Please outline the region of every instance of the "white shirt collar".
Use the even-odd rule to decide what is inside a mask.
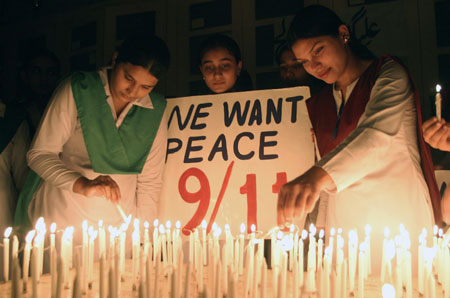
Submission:
[[[110,70],[113,68],[110,66],[108,67],[104,67],[99,69],[98,72],[104,87],[105,93],[107,97],[111,97],[111,95],[109,85],[108,74],[108,70]],[[151,100],[150,96],[147,94],[147,95],[141,98],[139,98],[131,102],[133,104],[142,107],[150,109],[153,109],[154,107]]]

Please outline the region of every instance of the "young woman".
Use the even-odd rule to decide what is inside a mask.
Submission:
[[[249,74],[242,70],[242,61],[239,47],[233,39],[225,35],[215,34],[205,39],[200,47],[199,58],[199,66],[208,91],[204,93],[211,93],[220,94],[218,93],[245,91],[252,90],[252,83]]]
[[[96,72],[77,72],[61,83],[55,92],[45,114],[27,157],[29,166],[42,179],[41,183],[27,179],[27,192],[22,192],[20,200],[21,208],[16,211],[16,224],[25,225],[29,214],[32,224],[42,215],[48,223],[56,222],[58,227],[73,226],[79,227],[84,219],[92,225],[97,224],[99,220],[103,220],[105,224],[118,225],[122,222],[122,218],[115,205],[119,204],[126,214],[131,214],[145,220],[153,220],[156,215],[158,199],[161,188],[166,146],[166,122],[162,119],[166,103],[163,97],[152,91],[169,65],[169,52],[164,42],[158,37],[141,37],[125,41],[114,55],[112,68],[103,68]]]
[[[308,100],[307,104],[317,143],[322,159],[307,171],[283,186],[279,194],[277,212],[279,225],[290,221],[293,217],[302,216],[313,208],[322,190],[329,193],[326,223],[327,228],[342,228],[346,232],[356,228],[360,237],[364,236],[365,225],[370,224],[372,228],[372,244],[373,262],[379,270],[384,227],[389,227],[392,233],[398,234],[400,223],[410,232],[410,239],[415,241],[423,228],[430,229],[434,223],[441,223],[440,201],[428,147],[424,144],[420,125],[421,121],[420,106],[416,91],[405,68],[393,59],[386,56],[376,59],[365,49],[353,42],[348,28],[334,12],[325,7],[316,5],[305,8],[297,14],[291,25],[288,35],[288,40],[298,61],[302,63],[307,72],[330,85]]]

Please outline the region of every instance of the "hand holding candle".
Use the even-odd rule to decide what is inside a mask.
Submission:
[[[442,98],[440,93],[441,89],[441,87],[438,83],[436,86],[435,104],[436,110],[436,117],[438,121],[441,121],[441,108]]]

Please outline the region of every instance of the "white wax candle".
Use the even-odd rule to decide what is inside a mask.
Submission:
[[[323,249],[323,243],[324,231],[322,228],[319,233],[318,247],[317,258],[317,266],[318,270],[321,270],[322,268]]]
[[[106,261],[104,255],[102,255],[100,256],[99,265],[100,268],[99,273],[99,297],[102,298],[106,298],[107,295],[105,278],[106,266]]]
[[[99,220],[98,223],[98,235],[99,239],[98,246],[98,254],[99,258],[102,256],[104,256],[106,251],[106,246],[105,242],[106,240],[105,229],[103,226],[103,220]]]
[[[149,238],[149,225],[148,221],[145,221],[144,224],[144,254],[146,257],[148,256],[149,244],[150,243]]]
[[[441,106],[442,98],[440,93],[441,89],[441,87],[438,83],[436,86],[435,104],[436,108],[436,116],[439,122],[440,120],[441,122]]]
[[[207,264],[207,254],[206,252],[208,251],[207,246],[206,232],[207,224],[207,223],[204,219],[201,224],[202,228],[202,238],[203,254],[203,265],[206,266]]]
[[[18,258],[18,254],[19,242],[18,238],[15,234],[13,237],[12,248],[12,256],[11,254],[12,259],[17,258]]]
[[[357,259],[358,236],[357,235],[356,230],[350,230],[349,233],[348,253],[349,263],[349,285],[350,293],[354,293],[355,287],[355,279]]]
[[[187,265],[185,278],[184,289],[184,296],[182,297],[190,297],[190,282],[191,268],[191,264],[193,263],[188,263]]]
[[[8,227],[5,231],[4,233],[3,248],[3,268],[4,280],[7,281],[9,280],[9,241],[10,243],[9,237],[11,233],[12,229],[12,227]]]
[[[30,253],[31,251],[31,243],[36,231],[34,230],[33,230],[29,232],[28,233],[26,237],[26,242],[24,250],[23,265],[23,270],[22,268],[23,276],[23,282],[24,292],[28,291],[27,290],[27,284],[29,272]]]
[[[240,228],[239,243],[239,275],[241,275],[243,274],[244,264],[244,240],[245,224],[241,223]],[[273,267],[273,264],[272,265]]]
[[[368,224],[366,224],[365,229],[365,235],[366,233],[365,241],[367,245],[367,249],[365,253],[366,259],[366,277],[372,273],[371,256],[371,231],[372,229],[370,225]]]
[[[51,282],[51,296],[52,298],[56,297],[57,289],[57,276],[58,278],[57,271],[57,262],[58,262],[56,249],[54,246],[53,248],[49,248],[51,249],[50,258],[50,262]]]
[[[173,259],[175,256],[173,255],[172,244],[171,239],[172,241],[171,223],[172,222],[168,221],[166,223],[166,234],[167,244],[167,248],[168,256],[167,254],[168,260],[168,264],[169,266],[173,264]]]
[[[365,255],[366,249],[366,243],[364,242],[360,244],[360,249],[358,263],[358,296],[359,298],[363,298],[364,296],[364,289],[365,271],[365,267],[366,259]]]
[[[62,293],[64,285],[64,261],[62,256],[59,256],[57,259],[57,283],[56,294],[56,298],[58,298],[62,297]]]
[[[155,219],[153,223],[154,227],[153,234],[153,260],[157,259],[156,258],[156,254],[157,248],[159,246],[158,235],[158,223],[159,223],[158,219]]]
[[[138,241],[139,237],[138,235],[138,231],[135,230],[132,235],[132,287],[133,291],[137,291],[138,281],[138,270],[139,250],[139,245]]]
[[[39,263],[38,262],[39,260],[38,247],[34,246],[32,249],[31,261],[31,265],[32,285],[32,296],[33,298],[37,298],[38,296],[38,272],[39,268],[38,267]]]

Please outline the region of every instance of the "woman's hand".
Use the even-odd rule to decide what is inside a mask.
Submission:
[[[120,190],[118,185],[110,176],[106,175],[101,175],[92,180],[82,177],[78,178],[72,187],[74,192],[85,196],[89,198],[92,197],[104,197],[114,203],[118,203],[121,198]]]
[[[450,151],[450,125],[443,119],[439,122],[436,117],[434,117],[423,123],[422,129],[423,127],[424,138],[427,143],[432,147],[444,151]]]
[[[300,218],[314,209],[315,204],[319,198],[320,192],[326,187],[333,183],[334,183],[328,173],[319,167],[313,166],[313,167],[300,176],[282,186],[278,195],[277,212],[277,221],[278,225],[283,225],[286,223],[290,223],[295,218]]]

